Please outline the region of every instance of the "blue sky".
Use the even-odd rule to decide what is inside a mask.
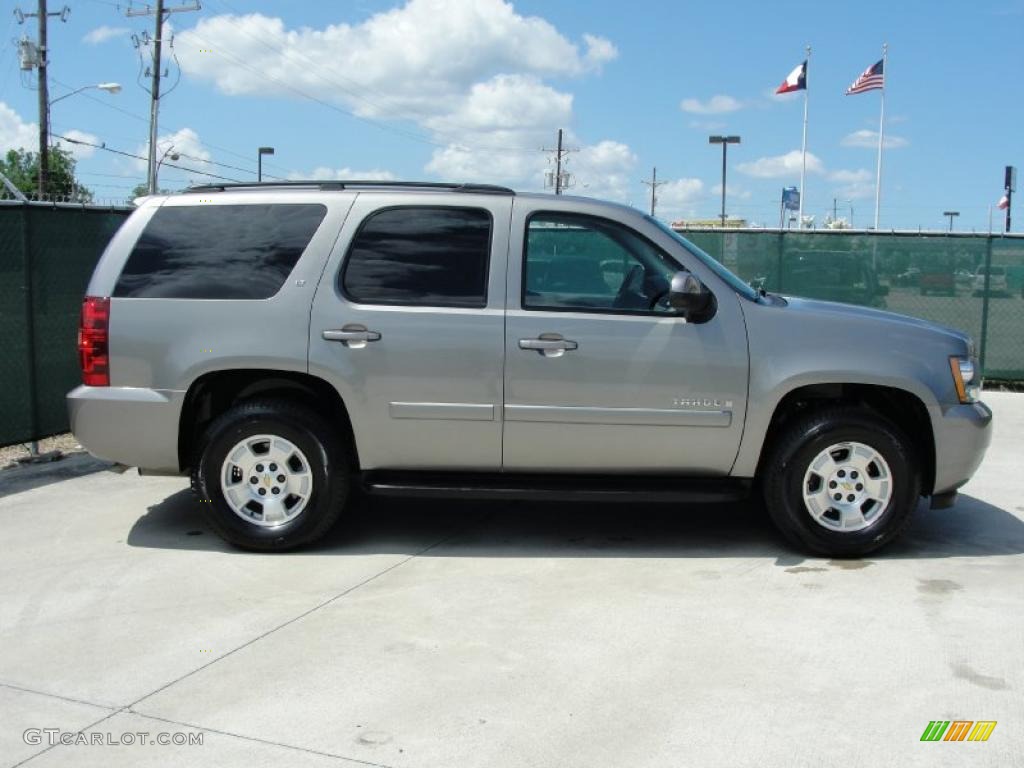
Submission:
[[[182,80],[161,104],[161,149],[174,145],[182,166],[239,179],[253,179],[256,146],[275,146],[264,172],[279,176],[363,176],[490,181],[540,190],[557,127],[565,128],[576,192],[645,206],[651,166],[669,183],[660,189],[659,215],[669,219],[718,215],[721,154],[707,143],[708,133],[739,133],[743,143],[729,152],[728,213],[775,226],[781,186],[798,183],[802,99],[771,95],[812,44],[806,212],[821,221],[837,197],[840,214],[862,227],[873,218],[878,92],[846,97],[843,90],[889,46],[886,104],[887,118],[881,217],[882,228],[942,228],[944,209],[960,210],[959,229],[988,229],[988,210],[1000,197],[1004,164],[1024,165],[1024,1],[803,3],[575,2],[432,0],[346,2],[205,0],[202,11],[172,16]],[[90,91],[62,100],[52,108],[54,131],[131,153],[146,153],[148,96],[136,83],[140,63],[130,37],[151,28],[150,18],[125,18],[123,1],[75,0],[67,23],[51,23],[51,99],[84,84],[115,81],[125,85],[119,96]],[[36,94],[19,70],[11,40],[35,28],[11,20],[0,61],[0,148],[35,145]],[[99,198],[121,198],[146,175],[142,163],[105,151],[76,147],[81,175]],[[164,167],[161,184],[174,189],[203,178],[197,173]]]

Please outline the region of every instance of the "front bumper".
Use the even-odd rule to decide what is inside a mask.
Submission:
[[[97,387],[79,386],[66,396],[72,433],[93,456],[126,465],[163,473],[180,473],[178,454],[178,437],[179,423],[185,391],[121,387]]]
[[[980,465],[991,440],[992,426],[992,412],[985,404],[979,403],[948,406],[938,409],[933,420],[936,457],[935,480],[933,495],[940,495],[955,490],[968,481]]]

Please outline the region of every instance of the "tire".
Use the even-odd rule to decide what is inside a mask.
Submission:
[[[896,426],[869,410],[850,407],[833,407],[814,411],[797,418],[789,425],[768,456],[762,472],[765,503],[775,525],[790,542],[811,554],[838,557],[859,557],[880,548],[897,537],[908,525],[920,495],[920,475],[911,442]],[[865,466],[865,455],[872,451],[877,458]],[[833,508],[834,490],[844,497]],[[804,494],[813,490],[815,499],[805,503]],[[841,449],[829,455],[831,463],[824,456],[832,447]],[[818,506],[818,520],[811,511],[812,505]]]
[[[344,509],[352,483],[349,457],[336,433],[313,412],[288,400],[257,400],[236,405],[212,422],[199,443],[192,465],[192,486],[206,509],[208,523],[221,538],[242,549],[258,551],[286,551],[321,539],[336,522]],[[247,505],[235,510],[248,497]]]

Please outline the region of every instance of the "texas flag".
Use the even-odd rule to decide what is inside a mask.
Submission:
[[[775,93],[780,94],[806,89],[807,59],[792,71],[778,88]]]

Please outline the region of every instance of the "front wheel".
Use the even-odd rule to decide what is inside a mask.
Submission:
[[[221,537],[240,548],[263,551],[281,551],[307,544],[323,536],[339,518],[350,487],[349,466],[345,450],[333,430],[308,409],[285,400],[267,400],[242,403],[220,416],[208,427],[192,465],[192,485],[206,507],[208,523]]]
[[[920,494],[920,477],[910,441],[896,426],[867,410],[854,408],[829,408],[799,417],[788,427],[765,462],[763,484],[767,509],[777,527],[791,542],[813,554],[854,558],[872,552],[897,537],[907,526]]]

